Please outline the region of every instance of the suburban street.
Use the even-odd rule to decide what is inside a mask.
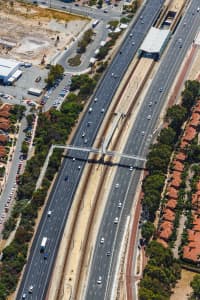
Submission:
[[[34,239],[30,254],[20,288],[16,299],[21,299],[23,293],[28,293],[29,287],[33,285],[33,292],[28,295],[28,299],[41,300],[45,298],[49,281],[56,256],[59,244],[74,195],[82,173],[83,168],[87,159],[87,154],[75,151],[69,151],[68,156],[63,163],[55,184],[50,196]],[[130,29],[124,42],[113,60],[97,90],[90,105],[94,108],[91,114],[86,111],[85,115],[80,124],[73,140],[73,144],[77,146],[91,146],[93,143],[105,115],[101,111],[102,107],[107,110],[119,84],[124,74],[127,69],[144,37],[158,15],[164,1],[158,0],[154,0],[152,5],[152,1],[147,1],[144,7],[141,11],[136,21]],[[45,252],[49,257],[44,260],[44,254],[40,252],[40,245],[43,237],[47,237],[47,243]],[[86,131],[87,143],[86,145],[81,136],[83,131]],[[48,210],[52,211],[51,217],[47,217]],[[143,16],[144,22],[140,22],[140,15]],[[97,98],[97,103],[93,100]],[[66,175],[68,179],[65,181]],[[73,157],[77,159],[72,160]]]
[[[135,170],[130,172],[129,168],[123,168],[119,167],[114,179],[100,227],[91,267],[85,298],[86,300],[101,299],[111,299],[111,295],[118,258],[119,251],[121,244],[124,228],[127,218],[130,214],[131,208],[133,204],[133,199],[140,177],[140,170]],[[193,0],[190,6],[178,27],[176,32],[172,38],[171,44],[148,91],[134,125],[125,148],[123,152],[145,157],[148,151],[149,143],[151,142],[152,134],[156,126],[161,110],[164,105],[169,90],[174,80],[187,51],[192,43],[200,24],[200,16],[196,11],[198,4],[198,0]],[[131,165],[130,161],[122,159],[119,164]],[[180,49],[178,41],[181,38],[184,42]],[[105,241],[103,245],[99,242],[101,237],[105,237]],[[100,275],[102,278],[102,284],[96,284]],[[123,203],[122,207],[119,211],[118,204],[119,202]],[[114,224],[115,217],[119,218],[118,224]],[[111,251],[111,256],[106,255],[107,251]],[[150,101],[154,102],[152,106],[148,106]],[[151,114],[151,121],[146,117]],[[137,250],[138,240],[135,246],[135,251]],[[133,283],[134,294],[136,299],[135,288]],[[143,137],[141,133],[143,131],[146,133]],[[116,190],[116,183],[120,186]],[[162,87],[162,92],[159,91]]]

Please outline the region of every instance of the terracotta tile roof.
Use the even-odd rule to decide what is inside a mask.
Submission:
[[[175,219],[175,214],[171,209],[167,208],[166,207],[163,211],[163,216],[162,216],[164,220],[173,222]]]
[[[185,161],[186,157],[187,157],[185,153],[181,152],[179,152],[175,157],[175,159],[182,162],[183,161]]]
[[[174,199],[169,199],[166,204],[166,207],[172,209],[172,210],[176,208],[177,204],[177,201]]]
[[[193,113],[189,124],[191,124],[189,125],[195,128],[200,124],[200,114],[198,113]]]
[[[196,231],[200,231],[200,217],[199,219],[197,215],[194,215],[193,226],[193,230]]]
[[[163,248],[168,248],[168,246],[167,242],[162,239],[157,239],[157,242],[163,245],[165,247]]]
[[[0,141],[1,143],[5,143],[8,139],[8,137],[6,135],[2,134],[0,134]]]
[[[196,210],[197,208],[197,204],[200,209],[200,195],[199,195],[196,193],[192,195],[192,204],[196,206]]]
[[[200,253],[200,242],[196,243],[198,242],[191,242],[186,246],[184,246],[183,251],[183,258],[186,259],[190,260],[197,263],[198,262],[200,261],[200,257],[199,259]]]
[[[8,111],[9,113],[10,109],[11,111],[12,105],[8,104],[4,104],[0,107],[0,111]]]
[[[179,161],[175,160],[174,161],[173,163],[174,167],[173,169],[176,171],[183,172],[184,168],[184,164]]]
[[[167,193],[168,197],[174,199],[178,199],[178,193],[177,189],[176,189],[173,187],[168,187]]]
[[[188,126],[185,131],[184,136],[184,140],[190,142],[195,138],[196,134],[196,129],[192,128],[194,127]]]
[[[199,241],[200,243],[200,232],[199,232],[192,230],[187,230],[188,235],[188,239],[190,242],[193,241],[197,241],[198,242]]]
[[[181,141],[180,148],[183,149],[188,145],[188,142],[183,140],[183,138]]]
[[[8,118],[10,116],[10,112],[6,111],[0,111],[0,117],[3,117]]]
[[[10,121],[8,119],[1,117],[0,118],[0,123],[5,123],[10,124]]]
[[[170,184],[172,187],[177,188],[180,186],[182,180],[181,179],[181,173],[176,171],[175,171],[171,174],[171,178],[172,180]]]
[[[7,131],[10,127],[10,125],[6,123],[0,123],[0,129]]]
[[[173,229],[173,225],[172,223],[168,221],[163,221],[165,222],[161,223],[159,230],[159,236],[161,239],[168,240],[170,237],[172,233]]]
[[[6,154],[6,150],[4,146],[0,146],[0,157],[4,157]]]

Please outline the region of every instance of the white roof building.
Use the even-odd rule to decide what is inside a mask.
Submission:
[[[13,76],[12,75],[16,73],[16,72],[19,68],[21,64],[20,62],[10,59],[0,58],[0,80],[4,82],[2,83],[7,83],[9,82],[9,78]]]
[[[162,52],[170,35],[170,30],[161,30],[157,28],[153,27],[151,27],[139,50],[140,54],[142,52],[148,53],[150,55],[157,54],[159,57]]]

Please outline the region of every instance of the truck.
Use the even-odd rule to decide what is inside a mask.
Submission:
[[[47,237],[43,237],[40,248],[40,252],[43,252],[45,249],[47,241]]]
[[[29,94],[36,96],[40,96],[42,94],[42,90],[40,89],[33,88],[29,88],[28,93]]]

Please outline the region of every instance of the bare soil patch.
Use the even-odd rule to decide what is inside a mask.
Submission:
[[[56,11],[46,8],[39,7],[24,3],[18,2],[13,2],[13,6],[9,3],[12,1],[4,1],[0,0],[0,50],[1,56],[15,59],[23,61],[28,61],[34,64],[40,64],[43,58],[47,62],[59,51],[63,50],[74,38],[77,35],[82,31],[87,24],[89,20],[81,17],[62,12]]]
[[[170,300],[184,300],[188,299],[191,293],[192,293],[192,289],[190,286],[190,282],[191,282],[193,278],[196,273],[183,269],[182,268],[181,274],[181,278],[177,283],[173,291],[174,293],[170,298]]]

